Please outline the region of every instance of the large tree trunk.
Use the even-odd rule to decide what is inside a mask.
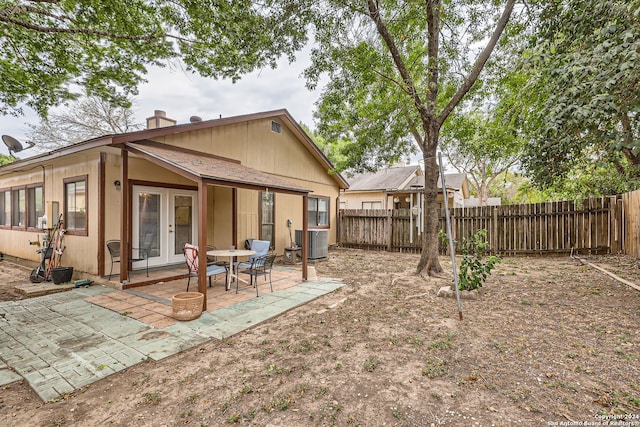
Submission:
[[[443,271],[439,261],[439,228],[438,189],[437,184],[439,173],[438,164],[436,160],[437,150],[437,140],[438,136],[436,130],[435,134],[430,135],[431,138],[435,138],[435,142],[430,141],[425,149],[423,149],[423,157],[425,168],[425,183],[424,187],[425,207],[423,214],[425,227],[424,229],[422,251],[420,260],[416,270],[418,274],[424,272],[429,275],[437,274]]]

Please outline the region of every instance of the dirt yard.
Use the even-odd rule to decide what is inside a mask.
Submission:
[[[211,342],[159,362],[146,362],[105,379],[54,402],[42,403],[26,384],[13,384],[0,390],[0,426],[174,426],[181,425],[212,426],[234,424],[268,426],[492,426],[607,425],[640,426],[640,292],[570,258],[505,258],[484,286],[481,300],[462,302],[464,321],[459,320],[455,299],[436,298],[437,289],[451,282],[450,276],[424,278],[414,275],[418,255],[338,249],[330,251],[329,260],[315,265],[320,276],[342,278],[348,286],[227,340]],[[637,261],[616,257],[601,257],[588,260],[640,285],[640,270]],[[451,264],[445,256],[440,261],[447,272]]]

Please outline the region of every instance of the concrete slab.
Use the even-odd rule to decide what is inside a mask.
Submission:
[[[23,377],[16,373],[8,369],[0,369],[0,386],[4,386],[23,379]]]
[[[126,312],[113,311],[86,300],[118,291],[104,286],[91,286],[14,302],[0,302],[0,376],[0,385],[24,379],[44,401],[51,400],[147,359],[159,360],[214,339],[226,338],[343,286],[340,282],[319,280],[312,282],[305,282],[292,288],[271,292],[210,312],[205,312],[197,319],[157,328],[128,316]],[[141,291],[127,290],[132,298],[147,298],[150,302],[168,304],[161,298],[153,298]]]

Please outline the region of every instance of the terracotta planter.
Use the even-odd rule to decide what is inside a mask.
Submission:
[[[172,313],[174,318],[178,320],[192,320],[197,318],[201,315],[204,301],[204,294],[197,292],[185,292],[176,294],[172,298]]]

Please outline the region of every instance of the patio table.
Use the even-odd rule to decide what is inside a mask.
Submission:
[[[217,249],[207,251],[207,255],[212,256],[229,257],[229,261],[230,271],[227,277],[226,290],[230,289],[232,278],[234,278],[248,284],[249,282],[245,280],[238,277],[234,270],[234,258],[237,257],[254,255],[257,252],[253,250],[232,250]]]

